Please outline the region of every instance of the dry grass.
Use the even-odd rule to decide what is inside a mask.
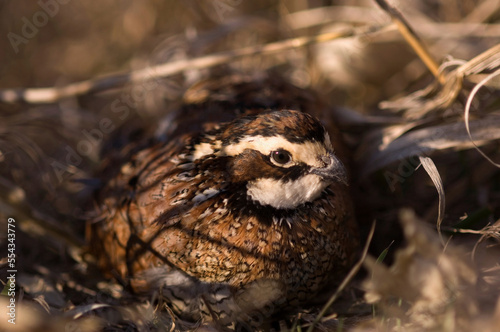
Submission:
[[[207,75],[212,68],[252,72],[273,68],[299,86],[316,88],[331,105],[353,154],[353,188],[361,230],[365,237],[374,219],[378,222],[364,270],[319,317],[322,305],[313,306],[275,323],[274,329],[301,331],[315,325],[315,330],[372,331],[497,331],[500,327],[500,289],[499,248],[500,198],[499,145],[500,131],[499,74],[500,0],[478,0],[395,3],[414,30],[408,37],[374,1],[343,0],[322,8],[319,1],[244,1],[212,0],[204,2],[151,0],[136,2],[105,0],[98,5],[85,2],[62,3],[55,14],[28,35],[23,35],[23,26],[43,10],[37,2],[1,2],[0,36],[15,33],[25,39],[12,46],[12,37],[0,39],[0,100],[0,241],[5,244],[8,217],[16,218],[18,319],[14,327],[1,315],[0,329],[19,330],[91,331],[96,330],[191,330],[200,326],[174,319],[166,306],[151,299],[138,299],[113,282],[103,279],[84,250],[83,227],[91,212],[92,175],[99,163],[99,141],[84,155],[71,153],[106,116],[118,127],[139,120],[146,123],[175,106],[186,87]],[[113,102],[130,103],[128,115],[120,119],[109,110]],[[4,250],[0,255],[0,281],[7,281],[7,258]],[[9,297],[0,296],[0,306],[4,309]],[[201,330],[214,330],[208,325]]]

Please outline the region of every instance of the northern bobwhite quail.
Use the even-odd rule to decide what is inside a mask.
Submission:
[[[105,185],[96,195],[101,215],[89,224],[90,245],[103,269],[130,286],[137,292],[161,291],[178,314],[191,319],[210,318],[228,327],[235,322],[255,325],[281,308],[301,304],[313,298],[326,283],[342,276],[352,263],[358,246],[357,233],[347,182],[346,170],[338,156],[338,151],[342,151],[337,132],[328,114],[312,92],[297,88],[276,75],[265,75],[258,78],[230,75],[198,83],[186,92],[182,106],[157,125],[156,134],[141,143],[130,142],[118,152],[119,158],[109,157],[105,169]],[[316,117],[323,117],[327,130]]]

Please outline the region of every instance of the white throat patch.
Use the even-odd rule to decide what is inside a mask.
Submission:
[[[323,180],[317,175],[313,174],[309,174],[299,178],[296,180],[287,182],[268,178],[261,178],[251,181],[247,185],[247,193],[253,200],[258,202],[263,205],[269,205],[275,208],[282,209],[293,209],[304,203],[312,201],[319,197],[321,193],[329,184]]]

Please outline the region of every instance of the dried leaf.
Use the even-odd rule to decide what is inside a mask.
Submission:
[[[419,156],[432,153],[432,152],[451,148],[458,149],[466,149],[470,148],[474,145],[470,140],[469,135],[463,123],[452,123],[412,131],[396,139],[388,144],[384,144],[382,135],[380,140],[370,142],[372,148],[366,150],[359,162],[362,167],[362,176],[365,176],[396,161],[413,156]],[[474,134],[475,144],[482,145],[490,142],[494,140],[500,139],[500,116],[496,114],[489,114],[483,118],[471,121],[469,124],[470,129]]]
[[[441,232],[441,224],[443,220],[445,212],[445,194],[443,184],[438,170],[432,159],[428,157],[420,156],[419,158],[422,165],[430,177],[434,184],[437,190],[439,198],[438,214],[437,227],[438,233],[442,243],[444,243]]]
[[[24,332],[27,331],[37,332],[50,331],[78,331],[85,332],[98,331],[102,327],[96,318],[92,317],[83,318],[76,320],[60,315],[53,314],[49,315],[35,306],[33,303],[25,300],[16,302],[15,320],[15,324],[9,323],[5,310],[2,313],[2,319],[0,319],[0,331]],[[9,299],[6,297],[0,297],[0,307],[5,308],[9,305]]]
[[[55,307],[59,308],[65,305],[64,295],[55,288],[51,281],[48,280],[37,275],[32,275],[21,273],[18,277],[18,282],[23,288],[25,292],[29,294],[33,297],[38,298],[38,302],[49,312],[49,307]]]
[[[378,304],[381,309],[386,313],[385,317],[390,317],[399,319],[405,331],[447,331],[450,324],[455,327],[454,331],[468,331],[479,312],[478,300],[476,294],[477,275],[461,249],[448,245],[445,252],[436,233],[423,222],[417,219],[414,213],[409,210],[404,210],[399,213],[405,237],[408,243],[406,247],[397,251],[394,264],[389,268],[379,263],[372,256],[364,262],[371,275],[364,283],[367,301]]]

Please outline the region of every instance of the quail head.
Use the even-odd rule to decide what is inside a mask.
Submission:
[[[157,125],[155,134],[147,139],[128,143],[114,156],[111,152],[104,164],[104,185],[96,195],[100,216],[89,223],[88,234],[91,247],[102,269],[139,293],[156,292],[163,294],[177,314],[193,320],[209,319],[228,327],[236,323],[254,325],[281,309],[300,305],[312,299],[328,282],[338,280],[352,263],[358,246],[357,233],[347,182],[347,172],[340,158],[342,150],[337,131],[312,92],[300,89],[274,75],[257,78],[230,75],[201,82],[186,92],[182,106]],[[315,116],[322,117],[328,129]]]

